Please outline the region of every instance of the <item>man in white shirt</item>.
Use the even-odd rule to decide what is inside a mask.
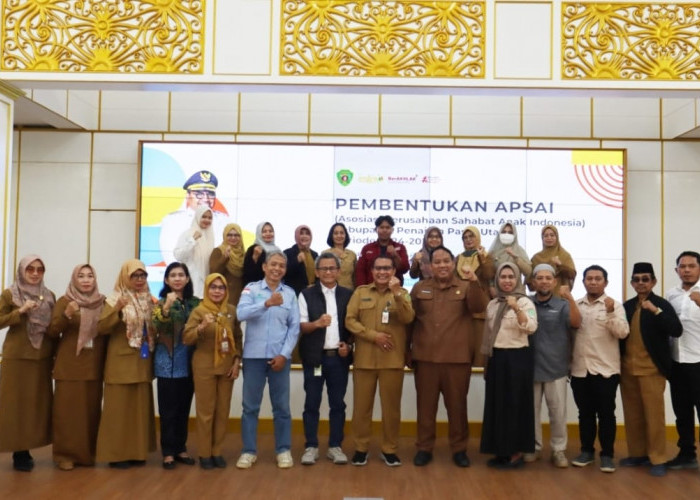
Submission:
[[[682,283],[667,292],[667,298],[674,308],[683,326],[683,332],[681,336],[672,340],[671,352],[672,360],[670,383],[672,405],[676,416],[676,426],[679,437],[678,442],[679,452],[677,456],[666,463],[668,469],[698,469],[694,432],[695,426],[694,408],[700,417],[700,254],[693,251],[683,251],[676,260],[676,271]]]
[[[318,436],[319,414],[324,382],[327,388],[329,405],[329,440],[327,457],[336,464],[346,464],[348,460],[341,447],[344,436],[345,412],[346,405],[344,401],[347,386],[352,350],[349,333],[344,326],[347,306],[353,291],[337,284],[340,267],[340,260],[334,253],[325,252],[315,259],[315,272],[318,279],[313,286],[305,288],[299,295],[300,325],[299,354],[303,364],[305,399],[303,417],[305,436],[305,450],[301,460],[302,465],[313,465],[318,458]]]

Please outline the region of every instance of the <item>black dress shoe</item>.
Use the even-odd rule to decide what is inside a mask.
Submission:
[[[146,462],[146,460],[130,460],[128,461],[130,465],[136,467],[140,467],[145,466]]]
[[[214,468],[214,462],[212,458],[213,457],[199,457],[200,467],[205,470],[210,470]]]
[[[453,454],[453,461],[457,466],[462,467],[469,467],[470,465],[470,461],[466,453],[466,451],[461,451]]]
[[[109,466],[110,468],[119,469],[128,469],[132,466],[131,465],[130,461],[116,461],[112,462],[109,462]]]
[[[162,464],[163,469],[167,470],[171,470],[175,469],[176,465],[176,464],[174,460],[169,460],[171,461],[163,461]]]
[[[413,462],[415,466],[424,466],[431,462],[433,457],[432,453],[424,450],[419,450],[414,457]]]
[[[225,460],[222,456],[213,456],[212,459],[213,462],[215,467],[220,468],[225,468],[227,464]]]
[[[34,461],[28,450],[23,450],[21,451],[13,452],[13,468],[18,471],[26,472],[30,472],[34,467]]]
[[[504,463],[509,461],[509,457],[497,456],[492,458],[487,461],[487,466],[490,467],[498,468]]]
[[[512,469],[516,469],[522,467],[525,463],[522,455],[515,459],[511,459],[501,462],[496,468],[505,470]]]
[[[186,456],[180,455],[175,455],[174,458],[175,461],[187,465],[195,465],[196,462],[195,462],[194,458],[184,455]]]

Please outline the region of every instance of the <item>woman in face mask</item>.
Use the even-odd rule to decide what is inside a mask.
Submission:
[[[488,252],[493,258],[495,267],[498,268],[505,262],[510,262],[517,265],[523,278],[527,279],[531,273],[532,267],[530,260],[525,250],[518,244],[517,231],[516,226],[510,222],[506,222],[500,228],[498,237],[492,244]],[[495,289],[492,284],[490,291],[492,297],[495,297]]]

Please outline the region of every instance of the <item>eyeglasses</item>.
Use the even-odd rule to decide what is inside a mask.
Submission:
[[[317,270],[321,272],[332,272],[337,270],[340,268],[333,266],[334,267],[327,266],[329,267],[317,267]]]
[[[187,192],[191,194],[198,200],[209,199],[215,199],[216,195],[215,191],[205,190],[191,190]]]
[[[130,277],[134,279],[146,279],[148,275],[147,273],[135,273],[130,276]]]
[[[394,268],[391,266],[376,266],[372,268],[376,271],[390,271]]]
[[[35,266],[29,266],[24,270],[28,273],[33,273],[42,274],[45,272],[45,268],[42,266],[37,267]]]
[[[210,290],[215,291],[224,291],[226,290],[226,286],[222,285],[211,285],[207,288]]]
[[[630,279],[632,283],[647,283],[652,281],[652,278],[648,276],[634,276]]]

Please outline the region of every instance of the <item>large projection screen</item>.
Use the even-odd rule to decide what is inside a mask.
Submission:
[[[215,226],[216,245],[221,243],[223,226],[231,220],[243,227],[245,247],[253,243],[255,226],[263,220],[274,224],[277,245],[283,249],[294,245],[294,228],[302,224],[310,226],[314,236],[312,247],[316,252],[327,248],[326,237],[333,222],[344,222],[350,231],[352,249],[358,253],[364,244],[375,240],[374,220],[378,215],[391,214],[396,222],[393,238],[406,245],[410,256],[420,249],[425,229],[434,224],[442,229],[445,244],[456,254],[462,251],[461,231],[470,224],[480,228],[483,246],[489,248],[503,222],[511,221],[517,225],[519,240],[530,256],[542,249],[540,231],[545,224],[554,224],[559,228],[561,244],[572,254],[579,274],[573,293],[577,298],[583,295],[582,272],[590,264],[600,264],[609,271],[608,294],[622,300],[623,282],[625,174],[623,150],[512,149],[451,147],[412,147],[155,142],[141,142],[140,257],[148,267],[152,292],[160,290],[165,265],[173,260],[172,250],[179,235],[191,225],[194,199],[188,203],[183,185],[193,175],[205,169],[216,177]],[[409,289],[414,282],[406,276]]]

